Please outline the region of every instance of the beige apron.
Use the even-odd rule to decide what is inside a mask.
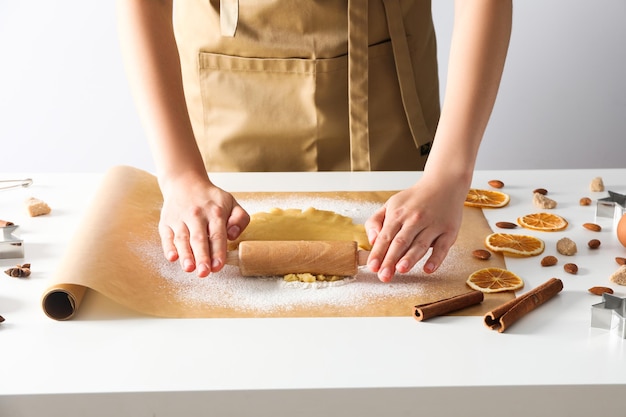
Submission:
[[[282,171],[423,170],[439,117],[439,92],[436,55],[436,42],[429,0],[239,0],[179,0],[175,2],[174,19],[176,37],[180,53],[186,100],[195,135],[208,171]]]

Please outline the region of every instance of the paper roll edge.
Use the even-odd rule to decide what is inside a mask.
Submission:
[[[73,317],[79,307],[87,287],[74,284],[60,284],[48,289],[44,294],[42,298],[42,307],[44,312],[49,318],[60,321],[68,320]]]

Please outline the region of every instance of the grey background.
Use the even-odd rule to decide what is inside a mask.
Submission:
[[[85,172],[104,171],[113,165],[126,164],[153,171],[154,165],[124,76],[117,37],[114,0],[0,0],[0,141],[2,152],[0,172]],[[477,160],[477,169],[625,168],[626,161],[626,0],[525,0],[514,2],[514,24],[511,45],[499,96]],[[453,13],[453,0],[433,0],[434,18],[438,33],[440,71],[443,97]]]

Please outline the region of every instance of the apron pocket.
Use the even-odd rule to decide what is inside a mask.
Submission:
[[[350,171],[350,146],[348,112],[347,55],[326,59],[293,59],[247,58],[202,52],[199,56],[199,73],[202,97],[205,138],[201,148],[206,149],[205,162],[210,171]],[[372,170],[421,170],[427,157],[421,156],[412,138],[404,112],[391,43],[388,41],[369,47],[369,134]]]
[[[340,60],[281,59],[245,58],[201,52],[199,58],[199,67],[203,107],[206,147],[208,154],[204,156],[209,168],[216,171],[312,171],[319,170],[317,145],[318,131],[318,110],[316,104],[316,78],[318,70],[336,67]]]

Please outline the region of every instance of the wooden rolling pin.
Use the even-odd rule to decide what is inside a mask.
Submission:
[[[294,273],[305,273],[342,276],[352,276],[357,274],[358,266],[366,264],[369,252],[358,249],[356,242],[352,241],[243,241],[239,243],[238,250],[228,252],[226,264],[239,266],[242,276],[273,276]]]

